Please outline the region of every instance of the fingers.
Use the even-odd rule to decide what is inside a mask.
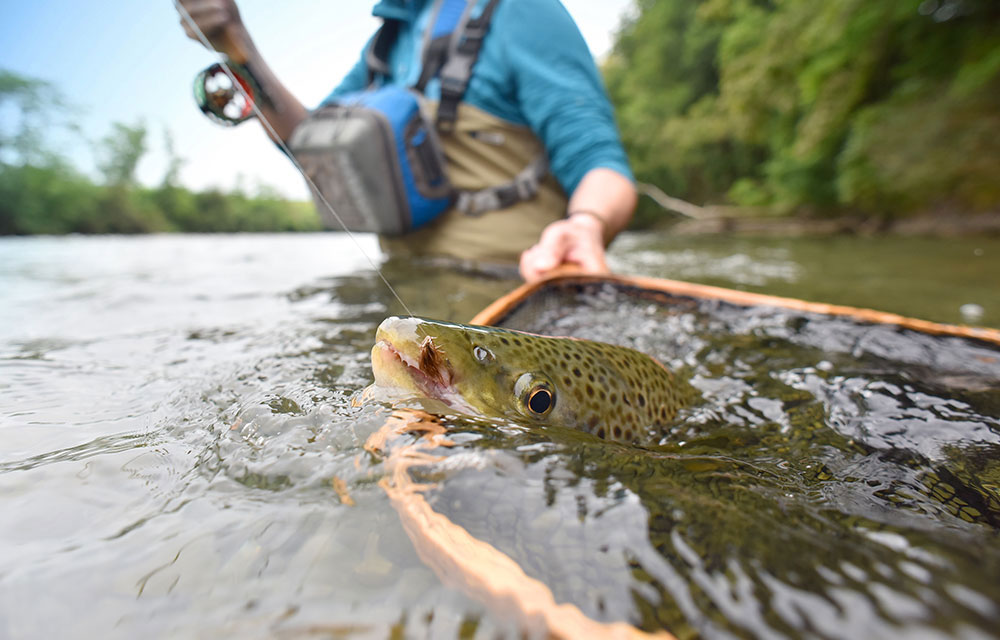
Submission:
[[[520,260],[519,269],[522,278],[527,282],[531,282],[539,279],[547,272],[554,268],[558,263],[547,253],[539,245],[535,245],[522,253]]]
[[[222,10],[212,10],[196,13],[191,13],[191,18],[204,35],[219,33],[231,22],[228,13]],[[182,17],[180,21],[186,34],[190,38],[198,40],[198,36],[187,20]]]
[[[572,215],[564,223],[569,228],[573,239],[565,261],[577,264],[586,273],[600,274],[609,272],[605,259],[604,241],[605,223],[600,219],[590,215]]]
[[[603,246],[598,245],[589,250],[582,250],[573,253],[569,261],[578,264],[584,273],[593,274],[602,274],[611,273],[605,260]]]
[[[179,4],[189,13],[193,16],[198,13],[203,13],[209,11],[221,10],[232,13],[231,9],[234,8],[233,3],[222,0],[178,0]]]
[[[604,256],[604,250],[601,235],[587,228],[562,220],[549,225],[543,233],[538,243],[521,254],[520,267],[521,276],[528,282],[538,280],[559,266],[568,263],[578,265],[583,272],[596,274],[609,272]]]
[[[520,271],[523,278],[527,281],[534,281],[563,262],[571,240],[561,227],[563,226],[560,221],[547,226],[537,244],[522,253],[520,261]]]
[[[568,238],[562,235],[557,236],[553,239],[551,235],[547,237],[543,235],[539,242],[521,255],[520,268],[522,275],[527,282],[540,278],[544,273],[549,271],[561,264],[566,253]]]
[[[210,37],[219,33],[238,22],[238,13],[233,3],[225,0],[178,0],[184,9],[203,34]],[[180,21],[185,33],[189,38],[201,41],[197,33],[182,13]]]

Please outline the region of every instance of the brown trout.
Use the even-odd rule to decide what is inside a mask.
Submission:
[[[456,324],[416,318],[389,317],[379,325],[371,358],[376,387],[400,390],[420,396],[434,398],[464,412],[538,424],[562,426],[584,430],[600,438],[632,443],[643,440],[671,421],[681,404],[681,395],[671,373],[657,361],[634,349],[580,339],[544,336],[493,327]]]

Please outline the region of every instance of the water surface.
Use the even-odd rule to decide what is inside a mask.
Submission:
[[[0,513],[0,637],[257,637],[325,635],[386,638],[394,628],[410,635],[455,636],[472,625],[482,637],[511,629],[461,592],[445,587],[419,559],[378,484],[380,462],[362,453],[362,444],[386,416],[383,407],[351,408],[349,398],[371,381],[368,357],[375,326],[388,314],[403,312],[353,243],[341,234],[0,239]],[[941,321],[962,321],[961,305],[981,306],[980,324],[1000,325],[994,274],[1000,272],[999,241],[932,241],[899,239],[767,240],[696,239],[633,235],[618,242],[612,261],[620,270],[745,288],[822,301],[868,306]],[[386,265],[386,274],[413,313],[463,321],[517,283],[512,278],[476,276],[434,265]],[[676,439],[717,449],[768,414],[766,403],[755,407],[750,418],[736,408],[747,394],[716,412],[697,414]],[[852,376],[818,369],[780,381],[813,397],[851,390]],[[966,608],[981,613],[965,630],[971,635],[996,616],[994,595],[973,584],[954,586]],[[702,382],[702,392],[718,397],[735,376],[718,364]],[[970,391],[978,417],[999,415],[994,399]],[[986,524],[966,523],[976,544],[997,545]],[[375,240],[361,237],[366,253],[378,257]],[[740,361],[753,362],[754,346],[747,344]],[[712,617],[702,633],[726,627]],[[808,347],[837,353],[837,344]]]
[[[769,238],[718,236],[670,236],[669,231],[658,234],[631,234],[615,245],[615,267],[626,272],[691,281],[814,301],[877,309],[940,322],[1000,327],[1000,238],[938,238],[887,236],[857,237],[853,236]]]

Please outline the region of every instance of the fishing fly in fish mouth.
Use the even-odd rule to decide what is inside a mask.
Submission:
[[[493,327],[457,324],[411,317],[389,317],[379,325],[371,358],[376,387],[439,400],[460,411],[541,425],[555,425],[583,430],[605,439],[632,443],[672,421],[682,401],[673,374],[651,357],[633,349],[580,339],[543,336]]]

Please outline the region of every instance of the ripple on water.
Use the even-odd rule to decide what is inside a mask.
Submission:
[[[376,323],[397,309],[376,275],[350,257],[351,246],[339,236],[40,241],[47,253],[0,273],[0,291],[16,304],[0,306],[0,415],[0,513],[18,515],[0,519],[0,637],[58,637],[70,629],[81,637],[259,637],[290,636],[405,637],[516,636],[514,624],[440,581],[421,561],[379,483],[384,463],[361,447],[387,416],[383,407],[351,408],[349,399],[370,381],[368,354]],[[678,370],[696,392],[675,426],[648,447],[613,446],[583,434],[449,416],[455,446],[414,476],[436,482],[426,493],[434,508],[519,561],[557,594],[599,619],[626,618],[645,628],[665,627],[682,636],[879,637],[891,635],[993,635],[1000,626],[1000,563],[992,498],[1000,493],[997,358],[975,343],[854,325],[843,321],[679,299],[668,307],[601,289],[577,303],[553,296],[512,322],[519,327],[625,343],[651,353]],[[461,321],[510,284],[412,265],[388,274],[415,312]],[[793,253],[739,251],[771,267],[751,274],[773,282],[806,277]]]

